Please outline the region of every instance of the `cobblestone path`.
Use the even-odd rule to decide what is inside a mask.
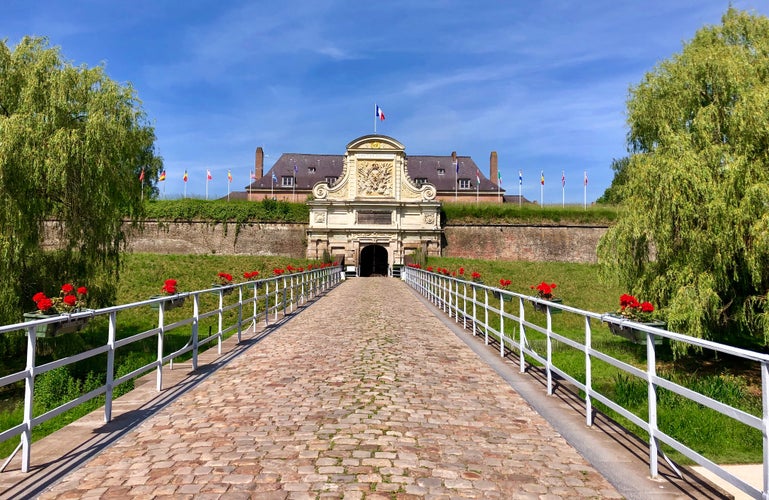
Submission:
[[[360,278],[348,280],[116,443],[43,494],[41,498],[186,498],[343,499],[571,498],[622,498],[557,432],[447,328],[399,280],[387,278]]]

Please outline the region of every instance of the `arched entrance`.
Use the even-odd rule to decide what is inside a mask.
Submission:
[[[361,249],[360,258],[360,277],[368,277],[374,275],[388,276],[388,251],[382,245],[369,245]]]

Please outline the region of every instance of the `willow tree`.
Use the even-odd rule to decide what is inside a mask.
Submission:
[[[76,67],[63,59],[58,48],[50,46],[45,38],[24,37],[12,50],[4,40],[0,45],[0,321],[20,321],[19,309],[32,306],[29,298],[36,290],[55,294],[64,281],[75,281],[90,288],[95,296],[107,301],[114,293],[120,262],[120,250],[125,241],[123,218],[137,223],[142,214],[140,173],[144,168],[145,188],[151,187],[161,160],[154,155],[154,130],[147,123],[134,89],[129,85],[120,85],[106,76],[103,67]],[[57,242],[48,252],[40,249],[44,241]]]
[[[703,27],[683,48],[682,52],[659,64],[629,93],[628,112],[630,156],[623,214],[599,244],[599,257],[607,270],[633,292],[662,306],[670,329],[694,336],[737,344],[766,345],[769,338],[769,308],[766,303],[769,286],[769,19],[730,8],[723,17],[721,25]]]

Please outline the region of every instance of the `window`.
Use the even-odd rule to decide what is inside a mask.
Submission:
[[[338,177],[334,176],[329,176],[325,177],[325,182],[330,186],[331,186],[337,181]]]
[[[308,167],[308,173],[314,173],[316,172],[316,168],[314,167]]]
[[[414,182],[418,188],[428,183],[428,179],[426,178],[416,178],[415,177]]]
[[[442,168],[438,168],[437,170],[437,174],[440,175],[445,175],[445,169]]]
[[[281,186],[284,187],[292,187],[294,184],[294,177],[292,176],[282,176],[281,182]]]
[[[471,188],[471,184],[470,179],[462,178],[458,180],[458,185],[459,189],[469,189]]]

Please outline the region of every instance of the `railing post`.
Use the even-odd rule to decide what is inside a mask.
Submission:
[[[158,392],[162,390],[163,379],[162,366],[164,347],[164,340],[165,306],[166,302],[159,302],[158,321],[158,327],[159,329],[157,343],[157,359],[158,365],[156,369],[156,389]],[[110,316],[110,338],[112,338],[112,318],[116,313],[112,312]]]
[[[258,295],[259,284],[257,281],[253,286],[254,299],[253,304],[253,317],[251,327],[253,330],[252,334],[256,332],[256,324],[258,316],[258,311],[259,293]]]
[[[242,339],[242,323],[243,301],[243,285],[238,286],[238,293],[239,297],[238,302],[238,308],[237,329],[237,342],[240,343]],[[221,354],[221,351],[218,353]]]
[[[224,301],[223,297],[224,297],[223,289],[219,289],[219,297],[218,320],[218,354],[221,355],[221,343],[223,327],[223,313]]]
[[[31,435],[32,427],[31,422],[33,415],[33,402],[34,392],[36,340],[36,327],[27,327],[27,351],[25,385],[24,420],[24,430],[21,434],[22,456],[21,458],[22,462],[21,468],[22,472],[28,472],[31,458]]]
[[[655,435],[658,428],[657,421],[657,402],[656,387],[653,381],[653,377],[656,376],[656,356],[652,334],[646,332],[646,336],[647,370],[646,369],[647,383],[648,413],[649,450],[650,476],[655,479],[658,475],[658,443]]]
[[[477,290],[475,286],[472,286],[472,332],[474,337],[477,333]]]
[[[547,382],[547,394],[552,396],[553,392],[552,369],[551,370],[552,362],[552,339],[551,335],[552,331],[552,319],[550,307],[546,305],[546,350],[547,348],[546,356],[547,362],[546,366]]]
[[[763,480],[763,499],[769,499],[769,363],[762,361],[761,366],[762,396],[762,425],[763,447],[763,468],[762,472]]]
[[[198,358],[198,351],[199,307],[199,293],[194,294],[193,309],[192,334],[192,366],[193,370],[197,370]]]
[[[525,323],[525,302],[523,298],[519,296],[519,353],[520,351],[519,360],[519,369],[520,373],[525,373],[525,356],[524,349],[526,342]]]
[[[504,358],[504,344],[505,346],[504,340],[505,336],[504,331],[504,302],[502,292],[500,295],[499,302],[500,300],[499,309],[499,328],[500,336],[499,340],[500,344],[500,357]]]
[[[484,338],[484,344],[487,345],[489,344],[489,308],[488,293],[488,289],[484,287],[484,307],[485,313],[484,320],[484,329],[485,333]]]
[[[592,403],[592,359],[589,352],[592,347],[592,333],[590,321],[590,317],[585,316],[585,394],[586,416],[586,426],[593,426]]]
[[[116,333],[116,312],[111,312],[109,318],[108,337],[107,344],[108,348],[107,355],[106,386],[105,397],[104,418],[105,424],[111,421],[112,408],[114,375],[115,343]]]

